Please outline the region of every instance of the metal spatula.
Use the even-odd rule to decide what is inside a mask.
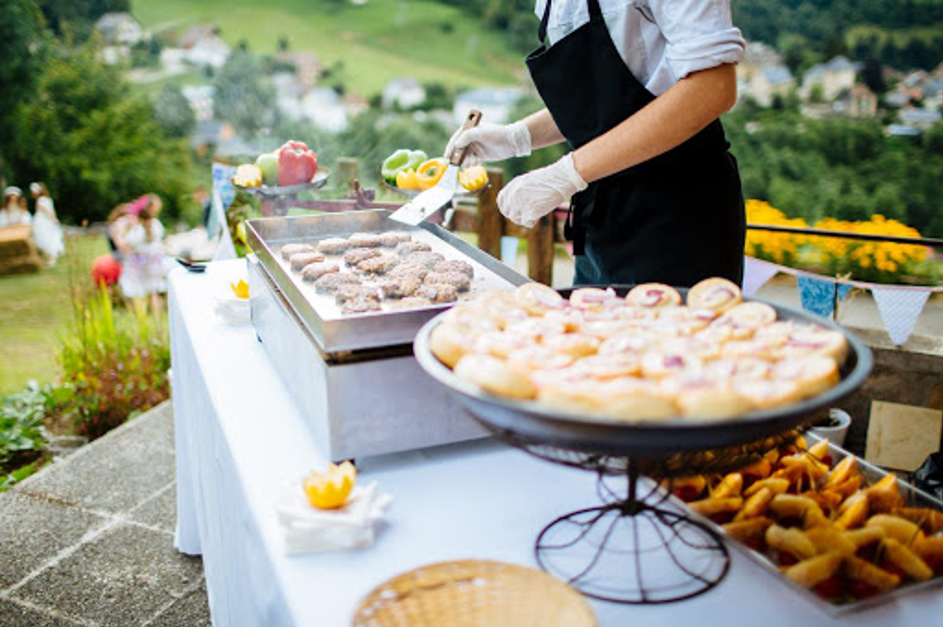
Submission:
[[[421,193],[390,215],[393,220],[414,226],[419,224],[450,203],[456,191],[458,183],[458,173],[465,154],[465,148],[454,151],[446,170],[435,186]],[[461,129],[466,130],[477,126],[481,118],[481,112],[471,109]]]

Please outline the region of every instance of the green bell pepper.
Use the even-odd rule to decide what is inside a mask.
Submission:
[[[381,176],[391,185],[396,185],[396,176],[400,171],[404,171],[411,168],[415,169],[429,158],[423,150],[417,150],[399,149],[389,156],[381,165]]]

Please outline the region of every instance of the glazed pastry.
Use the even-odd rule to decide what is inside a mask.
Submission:
[[[537,282],[523,283],[516,288],[513,294],[518,305],[532,315],[541,315],[548,311],[563,309],[566,303],[566,299],[551,287]]]
[[[339,267],[337,263],[325,261],[320,262],[310,263],[303,268],[301,274],[304,281],[315,282],[322,277],[328,274],[339,272]]]
[[[594,380],[570,380],[557,384],[545,384],[537,387],[537,400],[555,410],[581,415],[602,413],[603,408],[602,401],[601,384]]]
[[[379,240],[380,246],[394,248],[401,243],[410,241],[412,237],[409,233],[401,231],[390,231],[379,234]]]
[[[650,378],[658,379],[690,369],[700,369],[702,365],[701,361],[694,356],[679,352],[665,352],[657,348],[648,350],[642,357],[641,366],[643,375]]]
[[[344,263],[351,267],[355,267],[361,262],[374,257],[378,257],[382,255],[381,251],[375,248],[359,247],[352,247],[343,254]]]
[[[775,364],[771,376],[774,380],[795,381],[802,397],[810,397],[818,394],[836,384],[839,379],[838,368],[834,359],[818,355],[785,359]]]
[[[802,399],[796,381],[750,378],[740,377],[732,380],[733,387],[739,394],[747,398],[759,409],[766,409],[792,403]]]
[[[461,358],[475,350],[475,335],[468,332],[460,326],[444,322],[435,326],[429,336],[430,351],[446,366],[454,368]]]
[[[641,360],[637,355],[626,353],[621,354],[593,355],[577,360],[573,366],[574,370],[599,380],[605,380],[623,377],[630,377],[639,374],[641,367]]]
[[[648,382],[634,379],[620,379],[603,383],[599,389],[602,395],[601,414],[619,421],[636,422],[654,420],[662,420],[676,416],[681,412],[671,396],[665,394],[656,386]]]
[[[710,324],[717,326],[729,326],[731,330],[731,336],[735,339],[745,339],[753,336],[755,331],[776,321],[777,317],[775,309],[766,303],[754,302],[749,302],[736,305],[729,309]]]
[[[621,305],[623,302],[611,288],[604,289],[588,287],[574,289],[569,300],[571,306],[581,310],[594,311],[601,311]]]
[[[360,278],[351,273],[345,272],[336,272],[324,274],[313,283],[317,293],[335,293],[340,286],[350,285],[359,285],[361,282]]]
[[[772,366],[770,361],[751,356],[744,356],[735,358],[722,358],[710,361],[704,365],[704,375],[710,378],[722,380],[744,379],[748,380],[765,379],[769,377]]]
[[[780,353],[783,358],[805,355],[821,355],[833,358],[838,364],[843,363],[848,351],[848,343],[843,334],[837,331],[809,325],[797,328],[780,348]]]
[[[526,311],[520,307],[511,293],[494,291],[483,294],[474,300],[473,307],[480,311],[481,315],[494,320],[503,329],[515,322],[527,319],[528,315]]]
[[[329,255],[341,254],[351,246],[345,238],[331,237],[319,241],[317,245],[318,250],[324,254]]]
[[[509,322],[504,328],[509,333],[516,334],[530,339],[536,343],[543,337],[553,335],[559,335],[565,333],[565,327],[562,323],[549,320],[542,318],[535,318],[531,317]]]
[[[573,361],[573,357],[536,344],[509,352],[507,359],[508,366],[520,372],[530,372],[540,370],[552,370],[568,367]]]
[[[533,345],[528,338],[500,331],[483,332],[477,338],[475,342],[475,352],[492,355],[503,359],[507,359],[511,353]]]
[[[313,245],[304,243],[290,243],[281,247],[280,252],[282,259],[289,260],[292,255],[300,253],[304,253],[317,252],[317,248]]]
[[[454,368],[455,375],[461,379],[477,386],[486,392],[500,396],[517,399],[529,399],[535,397],[536,389],[528,377],[510,367],[502,360],[489,355],[471,354],[462,357]]]
[[[733,282],[723,278],[716,277],[703,280],[691,287],[687,295],[687,305],[692,308],[707,309],[719,314],[724,312],[742,302],[742,293],[739,287]]]
[[[350,246],[355,248],[362,247],[375,247],[380,246],[381,241],[380,239],[380,235],[375,233],[355,233],[349,236],[348,241]]]
[[[640,333],[635,332],[611,337],[604,340],[600,345],[598,351],[599,355],[610,354],[617,354],[626,353],[640,355],[652,346],[652,339]]]
[[[323,254],[316,252],[302,252],[293,254],[289,259],[291,269],[295,271],[300,271],[309,264],[319,262],[323,262],[325,258]]]
[[[726,382],[711,382],[704,379],[696,383],[682,383],[680,390],[675,400],[683,416],[692,418],[705,419],[711,419],[735,417],[755,409],[754,403],[748,398],[739,393],[733,386]]]
[[[639,307],[648,309],[652,308],[671,307],[680,305],[682,301],[680,294],[675,288],[661,283],[644,283],[636,286],[627,293],[625,299],[625,305],[632,307]]]
[[[446,272],[460,272],[467,275],[470,280],[474,277],[474,267],[468,262],[461,260],[446,260],[436,264],[432,269],[435,272],[443,273]]]
[[[600,342],[597,338],[576,333],[564,333],[542,336],[539,341],[543,345],[555,351],[579,358],[595,354],[599,346]]]

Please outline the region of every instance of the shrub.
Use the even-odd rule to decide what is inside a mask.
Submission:
[[[130,303],[126,311],[115,312],[108,289],[101,288],[86,298],[73,296],[74,318],[73,327],[63,335],[59,360],[63,373],[58,410],[60,420],[71,424],[77,433],[94,438],[121,424],[128,418],[147,410],[169,397],[168,371],[170,360],[166,313],[156,318],[149,316],[144,304]]]
[[[45,443],[41,428],[46,407],[46,397],[39,389],[32,388],[24,392],[5,397],[0,404],[0,492],[35,470],[35,461],[43,455]],[[20,469],[29,463],[26,469]]]

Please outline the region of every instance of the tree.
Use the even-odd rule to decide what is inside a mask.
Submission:
[[[189,102],[183,94],[179,86],[173,85],[166,85],[154,98],[154,113],[156,121],[169,137],[183,138],[188,136],[196,129],[196,118],[193,110]]]
[[[16,111],[20,105],[33,99],[45,60],[48,39],[41,14],[34,3],[29,0],[9,0],[0,11],[0,62],[0,114],[0,174],[9,173],[9,164],[4,162],[10,158],[7,153],[16,131]]]
[[[76,36],[80,41],[86,39],[92,32],[96,21],[103,15],[110,12],[130,12],[130,0],[38,0],[38,5],[53,31],[59,35],[70,33]]]
[[[238,132],[252,138],[264,128],[270,128],[277,123],[276,95],[274,88],[264,75],[261,62],[248,51],[235,50],[218,72],[213,82],[215,88],[214,105],[214,113],[217,118],[231,122]]]
[[[12,161],[17,180],[44,180],[56,198],[60,216],[74,223],[102,220],[114,206],[147,192],[154,192],[162,197],[168,218],[176,217],[188,187],[189,151],[185,141],[169,139],[154,120],[152,106],[146,100],[131,97],[128,86],[116,69],[99,63],[94,47],[84,46],[74,49],[58,49],[38,83],[38,97],[28,105],[21,105],[17,113],[17,132],[13,142]]]

